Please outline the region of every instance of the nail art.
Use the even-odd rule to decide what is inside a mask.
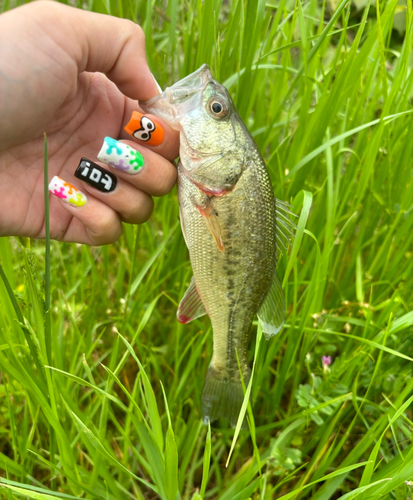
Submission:
[[[140,152],[123,143],[109,137],[105,137],[103,145],[97,156],[98,159],[103,162],[129,174],[136,174],[141,170],[144,164],[144,159]]]
[[[129,122],[125,127],[125,131],[137,139],[144,142],[149,145],[154,146],[161,144],[164,138],[164,131],[161,125],[144,115],[136,111],[134,111]]]
[[[66,182],[58,176],[54,176],[51,181],[49,185],[49,192],[60,198],[65,202],[79,207],[85,205],[87,199],[85,194],[72,185]]]
[[[117,179],[115,175],[93,162],[86,158],[82,158],[76,170],[74,176],[102,192],[110,192],[114,190],[117,184]]]

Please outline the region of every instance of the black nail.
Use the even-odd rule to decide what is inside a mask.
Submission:
[[[86,158],[82,158],[76,170],[74,176],[102,192],[110,192],[114,190],[117,184],[117,179],[115,175],[93,162]]]

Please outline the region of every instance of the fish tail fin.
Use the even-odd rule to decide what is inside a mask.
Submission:
[[[202,397],[202,403],[203,421],[206,424],[222,417],[228,420],[232,427],[236,427],[239,415],[244,398],[244,394],[239,371],[231,375],[220,370],[217,370],[212,361],[208,370],[204,386]],[[243,375],[245,388],[247,387],[251,374],[249,366]],[[246,430],[247,426],[245,417],[241,428]]]

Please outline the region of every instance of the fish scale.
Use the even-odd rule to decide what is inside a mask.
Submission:
[[[246,385],[251,377],[248,362],[248,343],[253,318],[257,312],[267,338],[278,332],[284,321],[283,293],[276,271],[276,209],[271,182],[263,159],[252,137],[239,116],[226,89],[212,78],[209,68],[205,65],[197,71],[150,101],[141,105],[143,109],[161,117],[180,132],[181,144],[178,168],[178,193],[181,223],[193,270],[193,279],[179,306],[178,319],[184,323],[208,313],[213,329],[213,354],[203,390],[202,409],[205,423],[224,416],[235,427],[244,397],[240,372]],[[212,103],[221,114],[216,117]]]

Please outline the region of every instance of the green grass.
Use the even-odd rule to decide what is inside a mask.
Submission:
[[[412,407],[413,381],[413,139],[411,48],[413,12],[410,0],[404,7],[391,0],[358,9],[351,1],[277,0],[253,2],[212,0],[176,2],[89,0],[88,8],[138,20],[145,29],[150,66],[161,86],[170,84],[207,62],[218,80],[226,82],[242,115],[267,161],[276,197],[290,202],[300,217],[300,235],[279,265],[286,292],[287,322],[280,335],[268,342],[261,340],[255,349],[255,326],[250,350],[251,364],[256,353],[249,431],[240,431],[227,467],[234,431],[223,421],[212,424],[211,431],[201,423],[200,402],[203,383],[212,352],[212,336],[208,317],[183,326],[175,320],[176,306],[192,276],[188,255],[178,224],[177,192],[158,200],[152,221],[140,227],[126,226],[119,243],[99,248],[51,242],[50,261],[46,242],[0,237],[1,272],[0,289],[0,492],[6,498],[70,499],[221,499],[385,499],[406,500],[413,490],[406,482],[413,480]],[[402,38],[392,27],[404,19],[405,33]],[[323,370],[322,355],[332,356],[330,370]]]

